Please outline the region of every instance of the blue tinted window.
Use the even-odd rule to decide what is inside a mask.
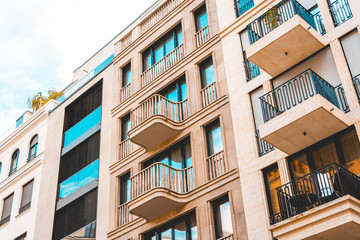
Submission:
[[[222,139],[221,128],[219,122],[217,122],[215,123],[210,125],[207,129],[207,134],[208,148],[208,152],[209,156],[219,152],[219,151],[223,150]]]
[[[196,31],[198,31],[202,29],[208,25],[208,19],[207,17],[206,6],[204,5],[198,9],[195,13],[196,29]]]
[[[212,60],[211,58],[206,60],[200,65],[201,71],[201,76],[202,88],[203,88],[215,82],[215,76],[213,64]]]

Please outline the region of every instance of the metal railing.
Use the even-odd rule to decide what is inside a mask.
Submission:
[[[275,147],[268,143],[262,140],[260,136],[259,130],[255,130],[255,132],[258,148],[258,152],[259,156],[262,156],[274,150],[275,148]]]
[[[246,12],[254,6],[254,0],[235,0],[234,6],[236,15],[237,18]]]
[[[168,165],[161,163],[155,163],[130,178],[130,198],[131,200],[140,196],[156,188],[164,188],[180,194],[188,193],[190,191],[194,189],[194,181],[193,168],[192,166],[184,169],[176,169]]]
[[[339,105],[341,110],[346,113],[348,113],[350,110],[348,102],[346,98],[345,92],[341,83],[340,85],[336,86],[335,89],[337,97],[339,101]]]
[[[323,21],[320,11],[316,13],[313,16],[316,26],[317,31],[322,35],[326,34],[326,31]]]
[[[210,39],[210,29],[208,25],[206,26],[200,30],[195,34],[196,43],[196,47],[200,47],[203,44]]]
[[[217,87],[216,82],[214,82],[210,84],[202,89],[201,91],[202,107],[205,107],[215,101],[218,97],[217,91]]]
[[[133,129],[150,118],[154,116],[163,116],[175,122],[182,122],[190,116],[188,104],[188,100],[187,99],[180,102],[173,102],[161,95],[157,94],[151,97],[143,102],[137,107],[131,111],[131,128]]]
[[[120,102],[123,102],[129,98],[132,94],[131,82],[129,83],[120,89]]]
[[[141,82],[143,88],[145,86],[155,79],[161,75],[170,68],[181,60],[184,56],[184,49],[183,44],[182,44],[177,47],[171,52],[153,65],[144,71],[141,75]]]
[[[286,82],[275,88],[271,91],[260,97],[260,102],[263,114],[264,122],[266,122],[274,118],[287,110],[288,110],[316,95],[319,94],[340,109],[334,87],[310,69],[308,69]]]
[[[129,138],[124,139],[119,145],[120,153],[119,151],[120,159],[120,160],[126,157],[140,148],[140,146],[135,144],[132,142],[131,142]]]
[[[233,234],[231,234],[217,239],[218,240],[234,240],[234,238]]]
[[[224,151],[222,150],[210,156],[207,159],[208,174],[209,180],[211,180],[227,172],[227,168],[226,162],[224,156]]]
[[[133,218],[132,214],[129,213],[128,204],[127,202],[122,204],[118,207],[118,227],[122,226],[128,223],[133,220]]]
[[[360,103],[360,74],[359,74],[354,77],[353,78],[353,82],[355,89],[356,92]]]
[[[252,22],[247,26],[248,35],[249,35],[250,44],[252,44],[272,31],[289,20],[296,15],[298,15],[302,18],[311,26],[316,30],[316,25],[313,17],[311,13],[305,9],[302,5],[295,0],[283,0],[258,18]]]
[[[259,67],[249,60],[247,58],[244,62],[245,71],[246,75],[246,80],[249,81],[253,79],[261,74],[260,69]]]
[[[270,217],[271,225],[281,221],[306,211],[317,206],[321,205],[348,194],[360,200],[360,177],[349,171],[336,163],[332,163],[306,175],[281,186],[276,188],[280,211],[281,212],[277,213]]]
[[[353,16],[349,5],[348,0],[338,0],[329,5],[330,12],[332,16],[334,22],[334,26],[337,27],[338,26],[349,19]]]
[[[15,168],[10,170],[8,176],[10,176],[16,172],[17,171],[17,167]]]
[[[30,156],[28,157],[27,162],[28,163],[34,159],[35,159],[37,155],[36,156],[37,153],[36,152],[34,153]]]
[[[143,21],[140,24],[141,34],[145,33],[145,32],[166,16],[174,10],[177,6],[181,4],[184,0],[169,0],[161,6]]]

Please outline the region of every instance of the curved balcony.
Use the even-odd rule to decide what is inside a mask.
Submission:
[[[187,200],[183,195],[193,190],[194,188],[194,181],[193,166],[185,169],[177,169],[162,163],[155,163],[130,178],[130,184],[131,188],[130,193],[130,200],[128,204],[129,213],[151,220],[160,216],[185,204]]]
[[[143,102],[137,107],[131,111],[131,126],[132,130],[128,133],[131,141],[147,149],[148,150],[158,146],[164,142],[177,135],[183,128],[182,122],[190,116],[188,104],[188,99],[180,102],[173,102],[161,95],[156,94]]]
[[[265,123],[259,127],[261,139],[265,141],[288,154],[292,154],[301,150],[311,145],[348,127],[347,119],[345,113],[339,109],[338,99],[334,87],[310,69],[305,71],[279,86],[272,91],[260,97],[261,106]]]
[[[247,29],[251,46],[246,49],[246,55],[250,61],[271,75],[275,76],[283,72],[294,65],[308,57],[325,46],[321,36],[316,30],[318,27],[321,34],[323,30],[319,28],[320,24],[314,20],[314,16],[299,3],[295,0],[283,0],[248,25]],[[317,16],[316,21],[322,16]]]

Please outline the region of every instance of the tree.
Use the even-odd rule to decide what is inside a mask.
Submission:
[[[47,97],[43,96],[41,92],[38,93],[32,97],[29,97],[28,100],[28,107],[34,109],[32,110],[36,111],[49,101],[53,99],[53,100],[57,100],[63,93],[62,91],[58,92],[54,89],[52,89],[48,91],[48,95]]]

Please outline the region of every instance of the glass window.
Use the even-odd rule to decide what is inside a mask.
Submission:
[[[128,114],[122,118],[121,121],[121,141],[123,141],[128,138],[128,133],[131,129],[130,114]]]
[[[231,214],[230,203],[227,195],[213,202],[214,219],[215,225],[215,229],[216,239],[220,238],[233,234],[232,219]]]
[[[32,179],[30,182],[23,186],[23,191],[22,195],[20,208],[19,212],[21,212],[29,208],[30,208],[32,195],[33,188],[33,184],[34,182]]]
[[[208,156],[211,156],[223,150],[222,137],[221,133],[221,129],[219,121],[217,120],[206,127],[206,132],[208,151]]]
[[[28,161],[30,161],[35,158],[37,153],[38,139],[38,135],[37,135],[33,137],[30,143],[30,147],[29,152]]]
[[[10,219],[12,206],[13,202],[13,198],[14,194],[12,194],[5,199],[4,200],[2,212],[1,219],[1,221],[9,221]]]
[[[310,171],[306,155],[307,154],[303,153],[291,158],[291,160],[289,160],[289,163],[292,175],[295,179],[303,176],[309,173],[310,173]]]
[[[28,233],[25,233],[20,236],[14,239],[17,240],[26,240],[27,234]]]
[[[122,70],[122,87],[124,87],[130,83],[131,83],[131,63],[127,64]]]
[[[280,209],[277,194],[276,188],[282,186],[281,182],[279,170],[277,164],[274,164],[263,171],[267,196],[268,203],[270,215],[273,215],[280,212]]]
[[[126,202],[130,201],[130,172],[127,172],[127,173],[120,177],[120,204],[122,204]]]
[[[160,92],[161,96],[162,95],[171,101],[176,102],[180,102],[187,99],[187,92],[185,76],[183,76],[181,77],[169,86]]]
[[[11,160],[9,175],[9,176],[16,172],[17,170],[18,161],[19,155],[19,149],[17,149],[13,154]]]
[[[339,164],[340,163],[334,142],[330,142],[321,147],[314,150],[312,154],[313,156],[315,167],[315,169],[318,169],[334,162],[335,162]]]
[[[199,9],[195,11],[196,31],[198,31],[202,29],[208,25],[208,20],[207,16],[206,7],[204,4],[203,6],[199,8]]]
[[[143,52],[143,71],[144,71],[162,59],[171,52],[177,47],[181,45],[183,42],[183,38],[182,34],[181,25],[178,25],[155,43],[153,45]]]
[[[209,85],[215,82],[215,76],[212,59],[211,57],[200,64],[200,71],[202,88],[204,88]]]
[[[360,145],[358,137],[355,130],[353,130],[349,132],[342,135],[340,139],[346,163],[347,166],[349,170],[357,175],[360,175]]]
[[[2,167],[2,162],[0,162],[0,173],[1,175]]]

